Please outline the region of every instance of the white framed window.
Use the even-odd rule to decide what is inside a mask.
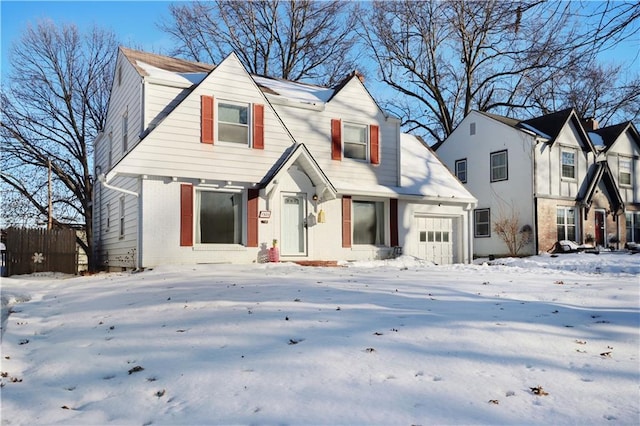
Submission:
[[[119,238],[124,238],[125,234],[125,198],[123,195],[119,200]]]
[[[507,149],[502,151],[494,152],[490,154],[490,181],[493,182],[508,180],[508,164]]]
[[[208,190],[196,190],[194,215],[195,223],[195,242],[198,244],[242,244],[243,232],[243,196],[241,192],[227,192]]]
[[[632,184],[631,180],[632,170],[632,162],[631,158],[625,157],[619,157],[618,163],[619,171],[619,184],[622,186],[631,186]]]
[[[122,151],[123,155],[127,152],[128,148],[128,113],[125,113],[122,117]]]
[[[465,183],[467,182],[467,160],[466,158],[464,159],[456,160],[455,163],[455,173],[460,182]]]
[[[106,223],[105,225],[106,231],[109,231],[111,226],[111,203],[107,203],[106,208]]]
[[[108,137],[108,145],[109,143],[108,150],[108,169],[111,169],[113,165],[113,133],[114,132],[110,131]]]
[[[249,126],[250,114],[249,104],[226,101],[219,101],[217,104],[217,129],[218,135],[217,139],[218,141],[244,145],[248,146],[250,138],[250,130]]]
[[[352,200],[353,244],[385,245],[385,230],[384,202],[364,201],[358,201]]]
[[[478,238],[487,237],[491,237],[490,215],[490,211],[489,207],[484,209],[476,209],[474,212],[474,237]]]
[[[576,151],[572,149],[561,149],[561,174],[562,178],[567,179],[576,179],[576,166],[575,162],[576,158]]]
[[[640,243],[640,212],[630,212],[625,214],[626,224],[626,242],[631,242]]]
[[[344,157],[366,161],[368,153],[368,127],[369,126],[349,123],[345,123],[343,127],[343,149]]]
[[[557,207],[557,241],[563,240],[576,241],[577,231],[577,224],[576,209],[572,207]]]

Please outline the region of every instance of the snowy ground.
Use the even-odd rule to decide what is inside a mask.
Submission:
[[[2,425],[66,424],[367,424],[402,425],[425,424],[638,424],[640,420],[640,255],[610,254],[579,254],[498,260],[493,264],[434,266],[403,257],[394,261],[349,264],[339,268],[314,268],[283,264],[241,266],[231,265],[168,266],[136,274],[122,273],[63,279],[55,276],[29,276],[2,280],[2,304],[12,312],[2,323]]]

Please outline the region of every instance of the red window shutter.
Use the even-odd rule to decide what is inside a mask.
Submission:
[[[331,119],[331,146],[332,160],[336,160],[341,161],[342,157],[342,149],[341,126],[341,119]]]
[[[247,247],[258,247],[258,223],[259,225],[258,212],[259,189],[249,189],[248,192],[247,219]]]
[[[180,188],[180,246],[193,246],[193,186],[189,184],[182,184]]]
[[[254,104],[253,109],[253,149],[264,149],[264,105],[260,104]]]
[[[350,248],[352,244],[351,237],[351,196],[343,196],[342,201],[342,248]]]
[[[380,164],[379,151],[379,125],[370,125],[370,160],[371,164]]]
[[[398,235],[398,199],[390,199],[390,246],[393,247],[398,246],[399,242]]]
[[[213,144],[214,140],[214,98],[211,96],[201,95],[201,143]]]

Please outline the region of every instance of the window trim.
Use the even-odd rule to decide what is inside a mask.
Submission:
[[[562,180],[577,181],[577,166],[576,162],[577,156],[577,150],[574,148],[570,148],[562,147],[560,151],[560,175]],[[571,165],[573,173],[573,176],[565,176],[565,170],[564,155],[565,153],[573,155],[573,164]],[[566,166],[569,167],[569,165]]]
[[[632,182],[631,178],[633,174],[632,172],[633,166],[633,161],[632,157],[622,156],[618,156],[618,183],[621,187],[625,187],[629,188],[633,186],[633,182]],[[629,166],[628,172],[623,173],[628,175],[628,183],[622,181],[622,174],[623,174],[621,165],[622,161],[628,162]]]
[[[496,182],[505,181],[509,179],[508,166],[508,149],[503,149],[505,150],[495,151],[490,153],[490,163],[489,167],[490,177],[490,182]],[[504,166],[499,166],[505,168],[505,178],[494,179],[494,175],[493,173],[494,169],[493,164],[493,160],[494,156],[502,155],[503,153],[505,157],[505,162]]]
[[[490,208],[480,208],[474,210],[474,238],[491,238],[491,217]],[[478,224],[486,224],[487,224],[488,234],[478,234]],[[478,222],[478,214],[487,212],[488,217],[487,222]]]
[[[353,122],[342,122],[342,157],[357,161],[364,162],[370,162],[370,125]],[[349,126],[355,128],[360,128],[364,129],[364,143],[348,141],[346,137],[347,133],[345,129]],[[364,158],[356,158],[347,156],[346,153],[345,148],[347,144],[364,146],[365,155]]]
[[[455,174],[458,179],[461,183],[467,183],[468,167],[468,165],[467,158],[463,158],[455,161]],[[460,164],[464,164],[464,179],[461,178],[459,174],[458,165]]]
[[[247,102],[241,102],[215,98],[215,115],[214,113],[215,121],[215,139],[216,143],[220,143],[227,146],[247,147],[251,148],[253,144],[253,117],[252,104]],[[242,107],[246,108],[247,118],[247,124],[235,123],[221,120],[220,108],[220,104]],[[220,130],[221,124],[246,127],[247,131],[247,139],[246,143],[235,142],[226,140],[220,137]]]

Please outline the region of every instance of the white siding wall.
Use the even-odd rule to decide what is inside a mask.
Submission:
[[[640,151],[636,143],[633,141],[628,132],[620,136],[607,154],[607,161],[618,187],[623,200],[625,204],[636,203],[640,203]],[[619,181],[619,163],[620,157],[628,158],[632,158],[632,165],[631,176],[632,186],[620,186]]]
[[[467,116],[445,142],[437,149],[437,155],[450,170],[455,171],[455,160],[467,158],[467,182],[465,186],[478,200],[477,209],[489,208],[492,223],[502,215],[510,213],[512,207],[520,213],[520,223],[535,226],[534,220],[532,164],[533,160],[533,137],[527,134],[474,111]],[[491,237],[473,238],[474,253],[478,256],[508,254],[507,247],[491,229]],[[503,150],[508,150],[508,180],[495,182],[490,182],[490,153]],[[526,254],[533,251],[533,245],[531,244],[520,252]],[[471,135],[470,126],[475,122],[475,135]]]
[[[189,93],[188,89],[181,87],[172,87],[168,85],[148,82],[144,82],[144,92],[145,104],[143,129],[156,127],[159,122]]]

